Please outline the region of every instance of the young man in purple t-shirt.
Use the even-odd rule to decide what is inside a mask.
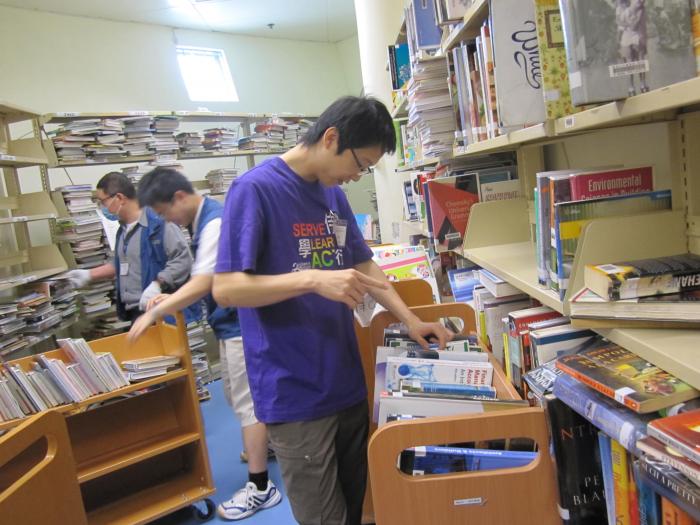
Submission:
[[[450,334],[438,323],[424,323],[412,314],[387,281],[363,239],[340,184],[357,180],[386,153],[394,152],[396,145],[392,119],[384,105],[371,98],[345,97],[334,102],[321,115],[299,145],[280,157],[265,161],[236,180],[226,197],[213,292],[218,305],[238,307],[247,370],[257,418],[268,425],[269,440],[277,455],[294,516],[300,524],[360,524],[366,482],[368,417],[367,392],[353,325],[353,309],[367,292],[405,323],[414,338],[427,346],[424,337],[433,336],[443,347]]]

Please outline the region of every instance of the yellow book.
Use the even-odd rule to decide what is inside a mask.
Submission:
[[[502,335],[503,339],[504,353],[504,367],[507,378],[512,384],[511,371],[508,344],[508,333],[504,332]]]
[[[611,452],[615,505],[616,521],[616,525],[631,525],[630,513],[629,482],[629,472],[627,462],[627,452],[617,440],[611,439]]]

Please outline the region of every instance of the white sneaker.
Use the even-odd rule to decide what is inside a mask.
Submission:
[[[228,520],[240,520],[248,517],[260,510],[272,507],[280,503],[282,496],[274,484],[269,479],[266,491],[259,491],[254,483],[250,482],[246,483],[245,487],[239,490],[233,495],[231,499],[220,504],[217,508],[219,516]]]

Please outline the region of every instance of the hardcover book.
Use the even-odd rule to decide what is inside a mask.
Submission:
[[[570,88],[574,105],[611,101],[642,93],[694,77],[695,69],[690,19],[690,6],[688,0],[668,0],[661,2],[654,0],[559,0],[563,19]]]
[[[649,423],[648,428],[649,435],[650,435],[681,452],[697,463],[700,463],[700,409],[698,409],[656,420]]]
[[[557,478],[559,489],[559,503],[561,520],[567,524],[601,524],[606,522],[606,508],[603,477],[596,428],[561,401],[553,396],[544,397],[554,453],[557,465],[566,465],[566,468],[557,468]]]
[[[495,72],[495,79],[500,125],[507,131],[542,122],[546,119],[542,87],[542,80],[535,19],[535,6],[533,2],[517,0],[499,0],[490,2]]]
[[[441,474],[455,472],[492,470],[507,468],[516,468],[530,464],[537,456],[537,452],[482,449],[453,447],[431,446],[420,446],[405,450],[401,453],[400,464],[400,470],[407,474],[416,475]]]
[[[653,169],[650,165],[641,167],[623,168],[601,171],[587,171],[572,173],[569,178],[571,196],[570,200],[587,200],[618,195],[647,192],[654,190]]]
[[[657,416],[653,414],[638,414],[628,409],[587,386],[563,372],[555,381],[552,391],[554,395],[609,436],[616,440],[627,450],[638,457],[641,453],[637,446],[637,441],[647,436],[647,424]]]
[[[638,460],[639,468],[642,478],[648,482],[660,496],[667,499],[687,513],[695,520],[700,520],[700,488],[682,474],[666,463],[645,456]]]
[[[453,250],[459,253],[463,253],[462,245],[468,222],[471,208],[479,200],[475,174],[445,177],[427,182],[430,202],[430,221],[433,230],[435,247],[438,253]]]
[[[614,264],[586,265],[584,271],[584,282],[587,288],[594,292],[599,296],[612,301],[664,294],[671,294],[700,289],[700,256],[691,253],[678,255],[615,263]]]
[[[677,450],[650,436],[637,441],[637,447],[645,454],[670,465],[674,468],[693,481],[696,485],[700,485],[700,466]]]
[[[590,348],[586,348],[575,354],[560,357],[556,365],[565,372],[609,397],[639,413],[653,412],[680,402],[698,397],[700,393],[684,382],[634,354],[612,343],[603,342]]]

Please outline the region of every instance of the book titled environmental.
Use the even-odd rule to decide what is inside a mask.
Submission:
[[[699,392],[684,382],[631,352],[613,343],[603,342],[598,345],[584,349],[574,355],[564,355],[558,359],[557,366],[568,374],[636,412],[645,413],[656,411],[699,396]]]

